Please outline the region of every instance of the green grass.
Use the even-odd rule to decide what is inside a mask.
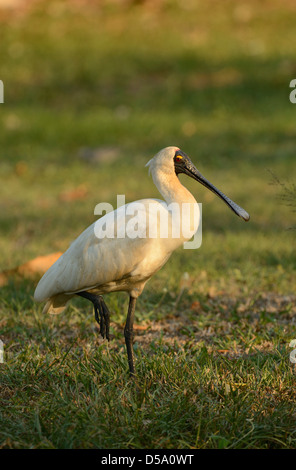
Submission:
[[[162,315],[157,324],[162,329],[153,333],[153,323],[148,321],[146,333],[137,331],[136,354],[138,375],[135,381],[129,379],[121,328],[121,317],[112,326],[113,339],[109,346],[98,338],[98,330],[94,327],[90,308],[82,308],[84,304],[80,299],[63,317],[41,317],[31,304],[31,285],[23,285],[21,292],[12,285],[4,289],[4,313],[7,319],[3,331],[4,336],[10,339],[6,352],[5,374],[2,378],[2,394],[5,405],[1,411],[3,447],[66,448],[261,448],[295,447],[295,373],[288,361],[289,349],[285,344],[288,332],[296,333],[290,325],[294,309],[291,302],[279,306],[275,312],[265,310],[264,303],[258,299],[249,305],[224,299],[199,297],[201,305],[198,315],[190,307],[193,297],[182,296],[173,322],[169,315],[176,304],[168,292]],[[139,303],[143,310],[153,308],[147,293]],[[124,297],[119,296],[121,303],[118,308],[125,305]],[[159,295],[155,295],[154,302],[160,301]]]
[[[94,206],[102,200],[116,205],[116,194],[126,194],[126,201],[159,195],[144,165],[160,148],[175,144],[187,152],[203,174],[252,215],[247,225],[210,193],[186,177],[181,179],[203,205],[203,243],[199,251],[178,250],[161,271],[150,280],[137,305],[135,345],[137,380],[129,379],[123,332],[128,299],[125,294],[114,294],[104,298],[110,308],[112,341],[108,344],[99,338],[90,304],[77,298],[62,316],[41,316],[42,307],[32,302],[36,280],[13,280],[1,289],[0,335],[5,345],[5,362],[0,365],[1,398],[0,421],[0,445],[5,448],[291,448],[296,446],[295,367],[289,362],[289,342],[296,337],[295,316],[295,230],[295,212],[281,198],[281,192],[270,171],[291,189],[295,183],[295,106],[289,102],[289,83],[295,76],[294,3],[276,0],[261,5],[254,1],[238,5],[236,1],[186,2],[168,1],[142,4],[101,2],[101,6],[79,7],[79,3],[39,2],[26,10],[1,13],[1,78],[5,87],[5,103],[0,105],[0,186],[0,269],[12,268],[35,257],[67,248],[70,242],[95,219]],[[79,158],[83,148],[105,148],[114,148],[117,160],[91,164]],[[67,201],[62,195],[83,186],[86,197]]]

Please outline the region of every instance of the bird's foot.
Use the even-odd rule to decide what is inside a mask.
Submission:
[[[91,301],[94,306],[95,318],[100,327],[100,333],[104,339],[106,337],[109,342],[110,338],[109,336],[110,320],[110,313],[108,308],[101,295],[97,295],[90,293],[86,291],[83,291],[76,294]]]
[[[98,296],[94,305],[95,314],[95,318],[100,327],[100,333],[102,337],[107,339],[109,342],[110,338],[109,334],[110,324],[110,313],[108,308],[105,302],[104,301],[102,296]]]

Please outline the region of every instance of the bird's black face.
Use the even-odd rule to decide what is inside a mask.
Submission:
[[[190,159],[185,153],[180,150],[176,150],[174,157],[174,164],[176,175],[183,173],[189,176],[197,181],[206,187],[214,193],[219,197],[240,217],[246,221],[248,221],[250,217],[248,213],[242,208],[235,203],[223,193],[219,190],[202,175],[196,168]]]
[[[175,151],[174,160],[175,171],[177,175],[181,173],[184,173],[192,177],[192,176],[191,172],[197,169],[195,167],[193,164],[190,159],[185,153],[180,150]]]

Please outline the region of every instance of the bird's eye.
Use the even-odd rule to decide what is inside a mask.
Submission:
[[[179,156],[175,156],[175,162],[180,162],[182,159],[183,158]]]

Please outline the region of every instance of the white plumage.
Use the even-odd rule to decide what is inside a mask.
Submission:
[[[185,173],[202,183],[224,200],[238,216],[248,220],[248,214],[207,181],[196,169],[189,158],[177,147],[166,147],[147,163],[154,182],[165,201],[154,199],[145,199],[121,207],[112,213],[107,214],[89,227],[73,242],[67,250],[49,269],[40,280],[35,291],[34,297],[37,302],[46,301],[43,313],[61,313],[66,307],[68,302],[74,295],[79,294],[91,300],[100,313],[101,333],[108,337],[108,325],[103,325],[110,319],[103,313],[107,308],[100,295],[116,291],[127,291],[130,296],[130,305],[125,333],[130,370],[134,374],[134,360],[131,346],[133,317],[136,298],[140,295],[149,278],[162,267],[169,258],[173,251],[196,232],[199,222],[198,204],[193,196],[179,181],[178,173]],[[185,236],[182,231],[177,239],[173,230],[175,220],[169,206],[175,204],[180,210],[180,222],[187,228],[190,235]],[[133,215],[138,206],[136,237],[122,236],[123,232],[133,232]],[[167,218],[169,222],[167,236],[163,239],[161,231],[161,222]],[[184,204],[190,208],[189,215],[184,210]],[[114,236],[101,238],[103,233]],[[153,237],[149,236],[149,227],[153,233]]]

